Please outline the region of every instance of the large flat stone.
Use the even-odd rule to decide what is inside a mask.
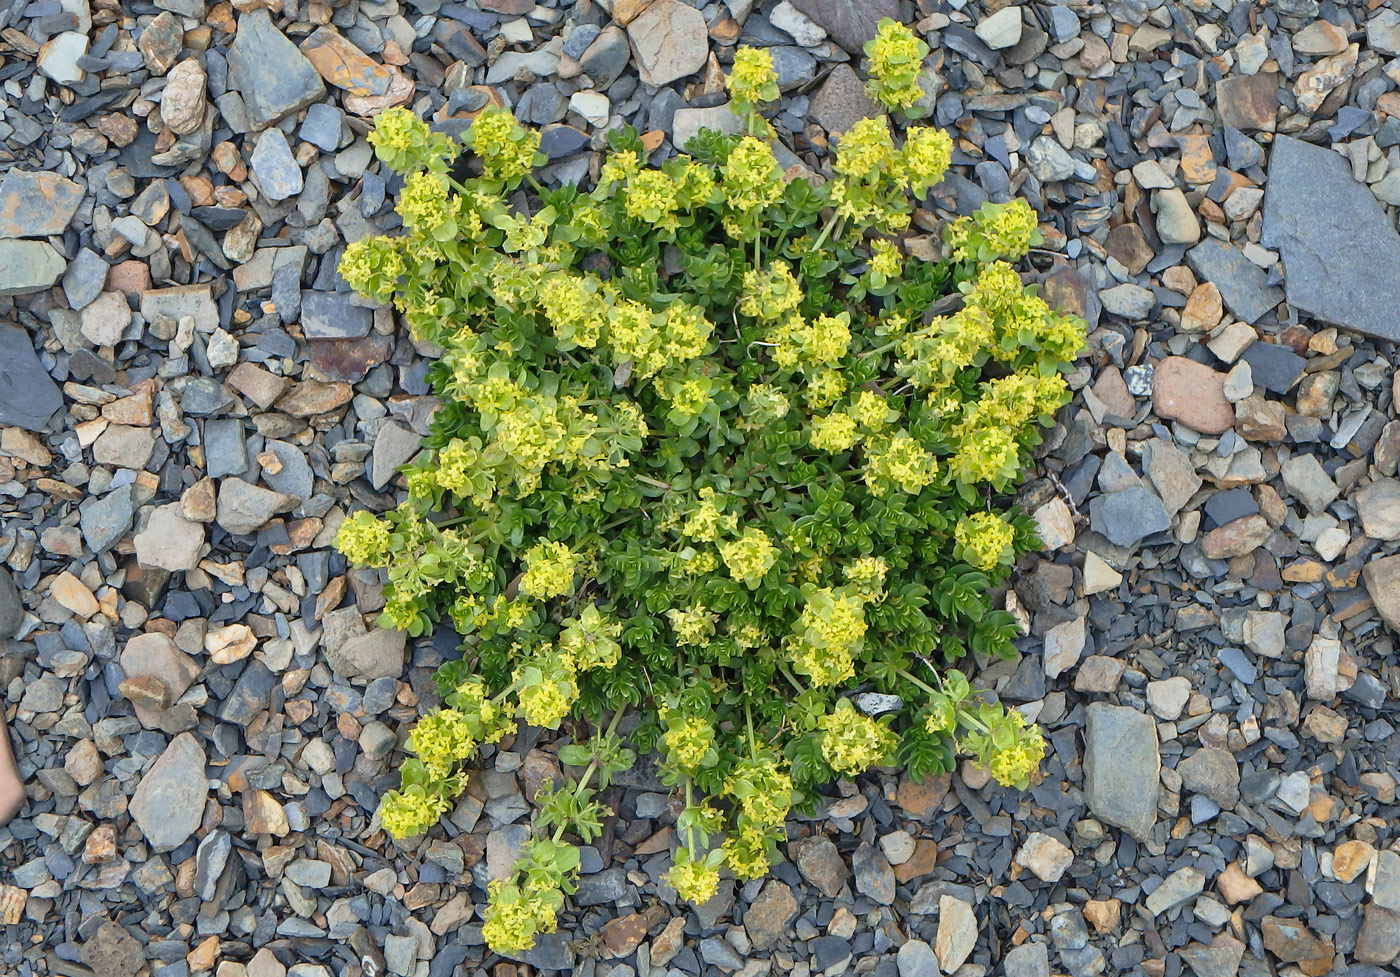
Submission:
[[[1147,838],[1156,820],[1158,789],[1161,767],[1156,728],[1152,718],[1134,709],[1095,702],[1088,707],[1084,767],[1084,793],[1089,809],[1101,820],[1121,828],[1140,841]]]
[[[1349,163],[1333,151],[1281,135],[1274,141],[1263,211],[1263,244],[1279,251],[1283,262],[1287,300],[1302,312],[1330,323],[1392,341],[1400,340],[1400,322],[1394,316],[1400,305],[1400,239],[1371,190],[1351,177]]]
[[[0,425],[11,425],[38,432],[47,430],[54,415],[63,405],[62,394],[39,360],[26,329],[0,323]]]
[[[262,128],[321,99],[325,93],[324,83],[313,65],[273,23],[266,9],[257,9],[239,16],[235,41],[228,53],[229,71],[229,87],[241,94],[253,128]]]

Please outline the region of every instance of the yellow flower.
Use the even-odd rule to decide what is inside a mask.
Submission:
[[[508,110],[489,107],[475,118],[462,137],[463,143],[479,157],[483,166],[483,178],[489,181],[498,181],[511,188],[533,168],[541,137],[538,130],[522,128]]]
[[[702,645],[714,632],[715,615],[709,612],[704,605],[697,604],[690,608],[683,609],[677,608],[668,609],[665,613],[676,635],[677,643],[683,646],[694,645]]]
[[[820,450],[835,453],[849,450],[859,438],[856,421],[849,413],[839,412],[812,419],[810,441],[812,446]]]
[[[877,598],[883,591],[885,579],[888,569],[888,564],[882,557],[860,557],[843,569],[843,574],[858,590],[863,598],[869,600]]]
[[[821,746],[824,759],[834,770],[847,776],[854,776],[886,760],[894,750],[897,740],[894,734],[878,721],[859,712],[847,698],[838,699],[835,710],[818,721],[823,733]]]
[[[711,752],[715,735],[713,727],[704,720],[697,717],[687,717],[677,725],[667,729],[663,736],[667,757],[679,767],[688,771],[695,771]]]
[[[679,860],[687,852],[682,848],[678,853],[678,859],[666,876],[667,881],[682,898],[698,906],[707,902],[717,892],[719,881],[719,867],[709,865],[704,861],[688,859]]]
[[[737,834],[726,839],[722,845],[726,862],[733,873],[738,879],[746,881],[762,877],[767,874],[771,866],[768,838],[760,828],[752,825],[746,825],[739,829]]]
[[[758,103],[774,100],[779,97],[777,77],[770,52],[766,49],[746,47],[736,49],[731,70],[725,81],[725,86],[741,112]]]
[[[867,627],[864,615],[864,600],[857,594],[839,593],[831,588],[820,588],[810,594],[798,619],[791,651],[792,659],[799,670],[808,675],[815,686],[831,686],[854,676],[854,657],[862,646]]]
[[[409,175],[400,194],[396,207],[406,227],[420,229],[427,234],[433,234],[455,215],[455,205],[449,196],[449,189],[445,178],[431,172],[420,172]]]
[[[363,566],[376,567],[386,566],[390,559],[391,534],[388,522],[368,511],[361,510],[348,517],[341,525],[335,537],[335,547],[352,563]]]
[[[868,70],[871,76],[866,88],[870,96],[892,110],[907,111],[925,96],[918,82],[924,59],[929,54],[930,47],[907,27],[890,18],[882,18],[877,25],[876,36],[864,45]]]
[[[911,127],[906,132],[905,142],[900,152],[900,161],[904,180],[915,195],[921,197],[932,187],[942,181],[951,162],[952,140],[946,132],[940,129],[928,127]]]
[[[390,790],[382,798],[378,812],[381,824],[388,833],[397,839],[414,837],[423,833],[436,824],[450,806],[448,800],[439,792],[426,790],[422,785],[414,785],[400,790]]]
[[[539,934],[554,932],[557,926],[555,907],[546,902],[538,891],[496,879],[488,884],[489,905],[483,917],[482,936],[493,951],[500,953],[517,953],[532,948]]]
[[[898,278],[903,272],[903,259],[894,243],[886,239],[881,238],[874,241],[871,246],[872,251],[869,266],[871,272],[887,280]]]
[[[938,477],[937,460],[923,445],[905,431],[901,430],[892,436],[869,439],[867,443],[865,481],[873,495],[885,495],[892,487],[915,496]]]
[[[955,538],[964,559],[978,569],[987,570],[993,569],[1010,556],[1014,532],[1013,527],[998,515],[987,512],[977,512],[969,515],[959,521],[955,529]]]
[[[415,753],[433,775],[440,778],[448,777],[455,769],[458,763],[469,758],[477,746],[472,738],[465,715],[456,709],[444,708],[428,714],[418,721],[409,737],[408,748]]]
[[[520,591],[533,597],[544,599],[573,593],[578,558],[566,544],[555,541],[542,541],[526,551],[524,559],[526,569],[520,581]]]
[[[752,589],[756,588],[764,576],[777,560],[778,551],[764,531],[751,527],[745,529],[738,539],[718,545],[720,554],[732,576]]]

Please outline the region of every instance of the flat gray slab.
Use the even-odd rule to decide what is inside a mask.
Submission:
[[[1395,314],[1400,305],[1400,239],[1371,190],[1352,178],[1349,165],[1338,153],[1281,135],[1274,142],[1263,212],[1263,244],[1279,251],[1284,265],[1287,299],[1297,310],[1330,323],[1392,341],[1400,340],[1400,321]]]

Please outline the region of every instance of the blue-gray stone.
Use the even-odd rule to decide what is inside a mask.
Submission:
[[[70,307],[75,310],[80,310],[94,301],[101,292],[105,284],[109,267],[106,261],[95,252],[88,248],[81,248],[73,260],[69,262],[62,281],[62,286]]]
[[[302,290],[301,295],[301,321],[303,332],[307,339],[346,339],[361,338],[369,334],[373,321],[373,310],[357,303],[354,293]]]
[[[1393,313],[1400,304],[1400,237],[1371,190],[1352,178],[1349,164],[1337,153],[1281,134],[1274,140],[1263,211],[1263,244],[1279,251],[1283,262],[1288,301],[1301,312],[1333,324],[1392,341],[1400,339],[1400,326]]]
[[[242,96],[249,120],[255,128],[261,128],[320,100],[325,95],[325,87],[320,76],[312,65],[290,40],[277,29],[266,9],[259,8],[239,16],[236,38],[228,53],[229,87]]]
[[[1231,245],[1209,237],[1186,253],[1187,262],[1197,275],[1216,285],[1227,308],[1241,319],[1252,324],[1278,305],[1284,299],[1282,290],[1268,284],[1268,274]]]
[[[1171,522],[1160,498],[1139,483],[1112,494],[1095,497],[1090,504],[1091,528],[1104,536],[1117,546],[1130,547],[1145,537],[1168,530]]]
[[[135,510],[134,484],[127,484],[99,498],[89,498],[80,504],[80,526],[88,546],[96,553],[107,552],[131,527]]]
[[[318,102],[309,108],[299,130],[299,135],[302,140],[311,143],[327,153],[334,152],[339,148],[344,124],[341,110],[331,104]]]
[[[12,425],[36,432],[49,431],[55,413],[63,407],[62,394],[37,357],[28,332],[22,327],[0,324],[0,425]]]
[[[1245,685],[1252,685],[1257,677],[1257,669],[1241,649],[1234,647],[1224,647],[1217,652],[1217,660]]]
[[[207,473],[210,477],[220,478],[230,475],[240,475],[246,471],[249,465],[242,419],[207,420],[204,426],[204,444]]]
[[[1286,347],[1278,344],[1260,341],[1253,343],[1242,352],[1242,358],[1251,365],[1253,382],[1273,393],[1281,395],[1287,393],[1302,375],[1306,361]]]

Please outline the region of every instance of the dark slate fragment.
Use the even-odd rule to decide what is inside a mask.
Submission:
[[[373,320],[373,311],[355,303],[355,294],[348,292],[333,292],[301,290],[301,321],[303,332],[307,339],[315,340],[360,338],[369,334]]]
[[[1214,238],[1208,238],[1186,254],[1189,265],[1196,274],[1216,285],[1226,305],[1233,314],[1252,325],[1281,302],[1284,296],[1281,290],[1268,284],[1268,275],[1264,270],[1251,262],[1236,248]]]
[[[1113,494],[1095,497],[1090,504],[1091,527],[1118,546],[1130,547],[1145,537],[1170,529],[1171,522],[1160,499],[1140,483]]]
[[[900,16],[897,0],[796,0],[795,7],[826,30],[833,40],[851,54],[861,57],[864,44],[874,36],[879,21],[886,17],[896,19]]]
[[[53,415],[64,406],[61,392],[38,359],[27,331],[19,326],[0,324],[0,425],[12,425],[36,432],[49,431]]]
[[[1253,382],[1271,392],[1280,395],[1287,393],[1302,375],[1306,361],[1286,347],[1273,343],[1255,342],[1243,351],[1242,358],[1251,365]]]
[[[1204,505],[1205,515],[1217,526],[1222,526],[1234,521],[1254,514],[1259,511],[1258,505],[1247,486],[1232,489],[1217,491],[1207,499]]]
[[[1372,191],[1352,178],[1348,163],[1337,153],[1280,134],[1273,145],[1263,211],[1263,244],[1281,252],[1288,301],[1302,312],[1324,321],[1392,341],[1400,340],[1400,324],[1394,316],[1400,305],[1400,239]]]

